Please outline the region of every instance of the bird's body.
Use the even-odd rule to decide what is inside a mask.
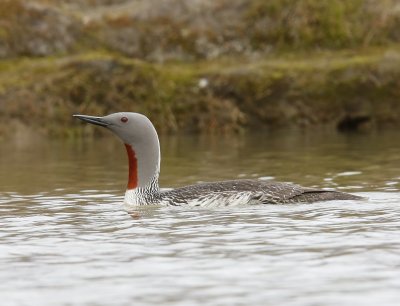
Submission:
[[[242,180],[235,180],[212,182],[190,185],[165,191],[159,191],[139,196],[134,192],[126,191],[125,202],[130,203],[137,201],[134,205],[145,205],[152,204],[166,206],[217,207],[246,205],[269,204],[311,203],[320,201],[337,200],[356,200],[361,198],[351,194],[334,191],[303,187],[299,185],[287,183],[267,181],[254,179],[244,179]]]
[[[137,206],[149,205],[207,207],[216,207],[246,205],[267,204],[305,203],[334,200],[356,200],[361,198],[354,195],[342,192],[303,187],[295,184],[284,183],[253,179],[215,182],[197,184],[164,191],[160,190],[158,180],[160,169],[160,151],[158,137],[153,125],[148,118],[143,115],[135,113],[117,113],[102,117],[98,117],[79,115],[74,115],[84,121],[106,127],[119,136],[125,144],[129,162],[129,173],[128,188],[125,194],[125,205],[129,208]]]

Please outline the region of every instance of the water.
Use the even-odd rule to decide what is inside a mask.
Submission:
[[[400,159],[399,132],[391,132],[363,135],[275,133],[231,137],[162,137],[162,186],[173,186],[218,179],[259,177],[294,182],[305,185],[340,189],[369,197],[370,201],[350,202],[335,202],[295,205],[271,205],[220,209],[152,208],[141,210],[139,218],[122,211],[121,204],[127,173],[124,147],[111,136],[100,139],[65,142],[49,141],[0,142],[0,305],[296,305],[397,305],[400,298]]]

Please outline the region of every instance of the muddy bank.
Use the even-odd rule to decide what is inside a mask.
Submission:
[[[258,128],[300,127],[305,128],[317,127],[360,129],[381,128],[400,124],[400,49],[394,47],[390,49],[353,52],[319,53],[303,55],[286,54],[279,57],[267,57],[254,60],[239,58],[229,58],[191,63],[177,63],[159,64],[102,53],[95,53],[69,57],[35,60],[20,60],[4,63],[0,70],[0,131],[4,137],[25,126],[38,133],[75,137],[83,133],[97,133],[100,129],[84,128],[70,117],[72,113],[103,114],[120,111],[133,111],[145,113],[152,119],[160,132],[239,132],[245,129]]]
[[[0,137],[33,134],[75,137],[85,133],[101,133],[100,129],[78,125],[71,117],[72,113],[103,114],[124,110],[142,112],[151,117],[160,132],[239,132],[246,129],[299,127],[304,128],[323,127],[342,130],[365,130],[399,125],[400,111],[400,13],[398,1],[342,0],[323,1],[315,0],[290,1],[286,0],[217,0],[70,0],[66,1],[44,0],[3,0],[0,4]]]

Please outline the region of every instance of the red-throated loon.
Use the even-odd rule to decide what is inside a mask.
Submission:
[[[105,127],[118,136],[124,143],[127,151],[129,163],[129,179],[124,201],[127,207],[147,205],[182,206],[180,205],[213,207],[260,204],[309,203],[320,201],[339,200],[354,200],[361,199],[361,197],[346,193],[304,187],[294,184],[264,181],[255,179],[234,180],[196,184],[165,191],[160,190],[158,182],[160,167],[160,149],[158,135],[151,121],[143,114],[128,112],[120,112],[101,117],[82,115],[73,115],[86,122]]]

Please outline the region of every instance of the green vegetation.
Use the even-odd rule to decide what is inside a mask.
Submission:
[[[399,102],[400,56],[395,49],[390,52],[377,49],[364,53],[351,54],[347,52],[319,53],[307,57],[292,55],[265,58],[257,61],[239,60],[231,58],[191,63],[154,64],[104,53],[88,54],[67,58],[16,61],[11,64],[2,64],[0,71],[2,106],[2,123],[6,122],[6,118],[15,118],[53,134],[73,134],[82,130],[74,130],[76,124],[71,117],[71,113],[103,114],[123,110],[136,111],[148,114],[162,132],[179,131],[238,131],[247,127],[311,126],[318,125],[336,126],[345,116],[368,116],[377,127],[398,124],[400,112]]]
[[[337,0],[278,0],[262,1],[226,0],[198,2],[171,0],[165,2],[118,0],[93,1],[75,0],[65,1],[61,7],[58,1],[48,0],[25,1],[19,0],[0,1],[0,137],[10,135],[22,129],[44,134],[77,137],[83,132],[101,133],[100,129],[83,128],[70,117],[74,113],[101,114],[125,110],[142,112],[151,117],[160,132],[237,132],[249,128],[299,126],[303,127],[320,126],[335,128],[348,120],[354,123],[356,129],[377,128],[400,124],[400,44],[400,12],[395,9],[397,1]]]
[[[245,16],[247,21],[254,24],[250,31],[253,44],[259,47],[268,43],[283,48],[294,48],[313,49],[318,48],[331,49],[346,48],[350,47],[378,45],[398,40],[400,19],[397,13],[392,10],[397,5],[397,1],[376,1],[354,0],[349,1],[337,0],[305,0],[301,1],[281,0],[263,1],[253,1]]]

